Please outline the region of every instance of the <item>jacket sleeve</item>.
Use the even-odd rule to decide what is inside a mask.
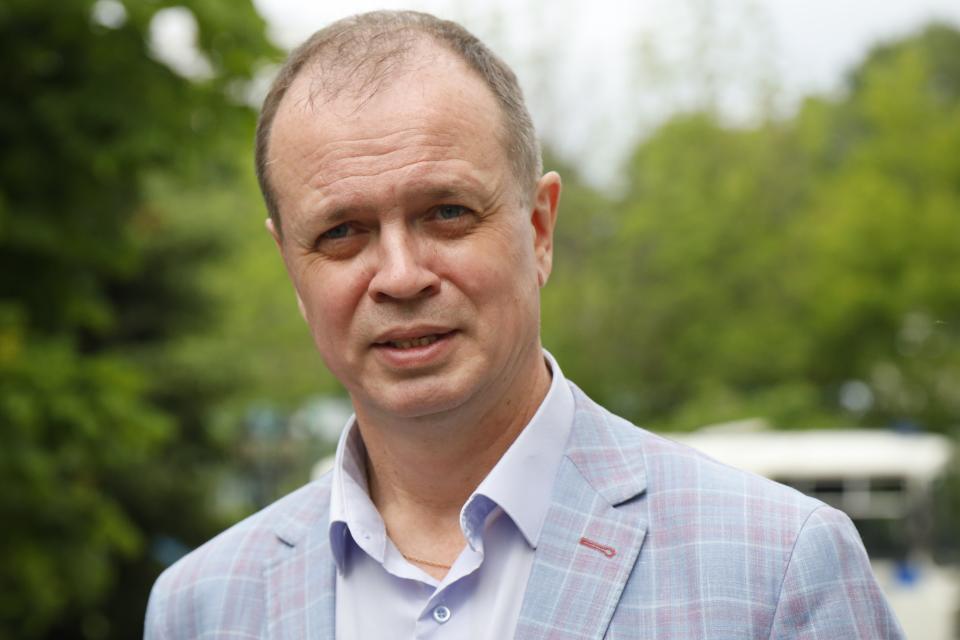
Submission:
[[[817,638],[835,638],[873,640],[901,640],[906,637],[878,585],[859,536],[853,524],[845,514],[828,506],[821,506],[813,511],[799,532],[784,576],[769,639],[774,640],[803,640]]]

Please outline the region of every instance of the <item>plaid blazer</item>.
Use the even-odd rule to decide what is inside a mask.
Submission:
[[[846,515],[786,487],[718,463],[686,447],[644,431],[602,409],[572,385],[576,401],[575,422],[558,475],[544,530],[538,544],[515,636],[521,639],[788,639],[815,638],[833,640],[903,638],[902,631],[878,587],[857,532]],[[330,478],[328,474],[227,530],[171,566],[155,583],[148,606],[145,637],[151,640],[213,638],[332,639],[335,633],[335,569],[328,538]]]

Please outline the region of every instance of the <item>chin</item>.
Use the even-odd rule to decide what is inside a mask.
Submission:
[[[405,384],[400,383],[386,390],[380,389],[373,394],[367,395],[367,404],[377,408],[378,412],[404,419],[425,418],[454,410],[466,403],[471,394],[469,390],[434,384],[427,385]]]

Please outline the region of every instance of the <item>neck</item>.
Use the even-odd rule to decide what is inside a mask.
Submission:
[[[452,536],[459,534],[459,511],[469,496],[499,460],[533,416],[549,389],[550,375],[538,348],[535,360],[512,380],[499,380],[502,392],[493,394],[494,401],[479,398],[443,415],[403,419],[381,417],[357,407],[358,426],[367,452],[367,468],[370,496],[391,532],[412,527],[447,532]]]

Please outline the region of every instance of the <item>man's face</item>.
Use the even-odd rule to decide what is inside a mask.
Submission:
[[[359,413],[404,417],[427,416],[469,407],[483,411],[497,402],[508,389],[531,375],[531,362],[543,367],[539,343],[539,290],[550,271],[553,227],[560,182],[554,173],[542,178],[532,199],[522,197],[500,140],[500,111],[492,94],[462,63],[446,53],[434,53],[389,80],[372,98],[360,103],[347,91],[335,100],[311,106],[309,70],[292,85],[275,119],[270,146],[270,177],[281,211],[282,235],[273,230],[316,344],[327,366],[347,388]]]

